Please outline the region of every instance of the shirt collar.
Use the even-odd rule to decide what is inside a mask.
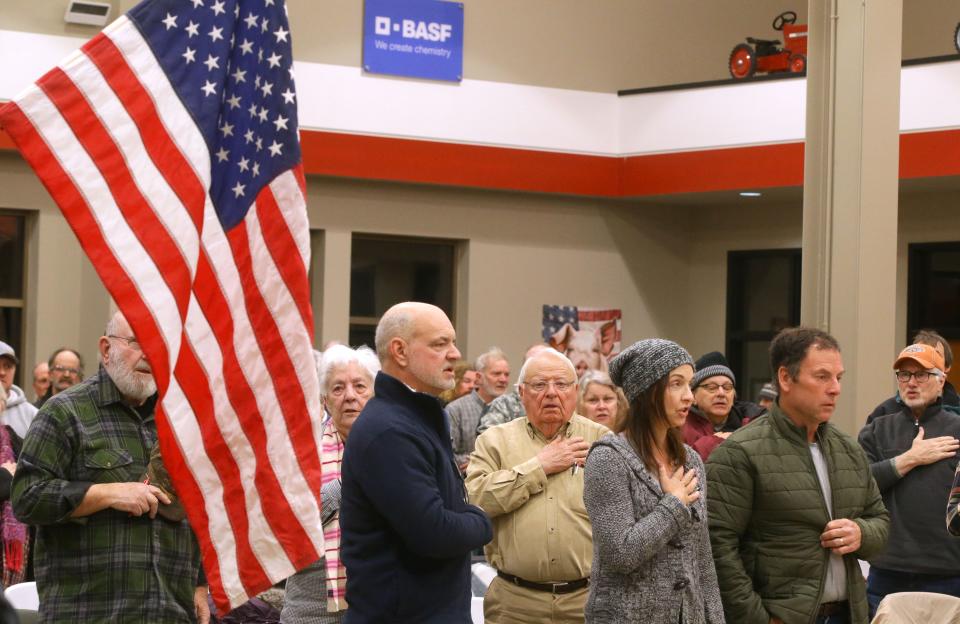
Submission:
[[[542,432],[538,429],[530,422],[529,418],[525,418],[526,422],[526,430],[531,439],[538,439],[549,442]],[[571,427],[571,423],[573,419],[573,414],[570,419],[562,425],[555,437],[568,437],[572,434]]]

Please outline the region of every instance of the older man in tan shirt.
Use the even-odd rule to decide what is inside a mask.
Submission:
[[[592,559],[591,527],[583,502],[583,463],[590,445],[610,430],[574,413],[578,384],[575,368],[565,355],[548,348],[529,359],[521,369],[519,391],[527,416],[486,430],[479,437],[467,471],[467,487],[471,502],[481,507],[494,522],[494,540],[484,548],[488,561],[499,571],[484,599],[484,618],[487,624],[582,623]]]

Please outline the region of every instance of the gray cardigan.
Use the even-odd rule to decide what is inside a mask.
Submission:
[[[586,461],[584,491],[584,500],[593,528],[593,562],[589,597],[585,609],[586,623],[598,624],[716,624],[725,622],[708,533],[705,500],[706,473],[700,456],[687,445],[686,469],[695,468],[702,496],[688,509],[673,495],[664,495],[657,476],[648,472],[634,449],[622,435],[606,437],[594,443]]]

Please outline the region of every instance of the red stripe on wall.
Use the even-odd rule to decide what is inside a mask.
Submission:
[[[960,174],[960,130],[944,130],[942,131],[909,133],[900,135],[900,160],[899,175],[901,179],[948,176]]]
[[[748,188],[764,188],[803,185],[803,143],[730,148],[627,157],[624,163],[622,179],[622,196],[644,196],[683,193],[691,193]]]
[[[619,158],[521,149],[517,149],[324,132],[301,132],[301,146],[305,171],[309,174],[509,190],[596,196],[618,196]]]
[[[803,185],[803,143],[793,143],[622,157],[588,155],[493,147],[305,130],[300,134],[305,174],[558,194],[611,197],[628,197]],[[960,129],[903,134],[900,138],[900,178],[915,178],[960,175]],[[0,133],[0,150],[14,150],[14,144],[5,133]]]

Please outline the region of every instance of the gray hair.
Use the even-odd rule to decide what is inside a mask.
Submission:
[[[503,360],[509,362],[505,352],[498,347],[494,346],[478,356],[475,363],[475,369],[478,371],[483,371],[490,365],[495,362]]]
[[[402,304],[398,304],[387,311],[381,318],[376,328],[375,335],[375,343],[376,353],[382,363],[389,357],[389,346],[391,341],[398,337],[408,342],[412,336],[414,327],[414,319],[409,309],[402,307]]]
[[[321,396],[326,396],[328,389],[329,380],[334,369],[344,367],[350,364],[356,364],[369,375],[371,383],[380,369],[380,362],[373,350],[364,345],[354,349],[340,344],[332,346],[322,353],[314,351]]]
[[[518,385],[525,382],[528,367],[530,363],[548,357],[558,360],[570,371],[574,378],[574,383],[577,384],[577,377],[576,368],[568,357],[562,353],[550,347],[546,347],[527,359],[522,366],[519,375]]]
[[[592,384],[602,385],[609,388],[616,394],[619,389],[607,373],[597,370],[588,370],[580,380],[580,385],[578,395],[578,404],[583,402],[588,386]]]

